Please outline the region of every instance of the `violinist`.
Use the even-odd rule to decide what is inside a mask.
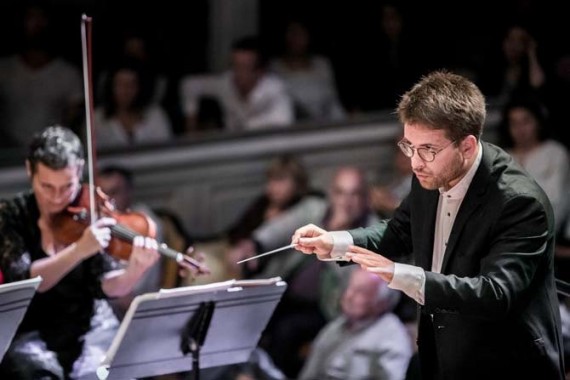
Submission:
[[[74,379],[94,371],[113,338],[118,323],[105,299],[127,295],[159,257],[157,241],[149,237],[137,236],[132,239],[132,250],[125,267],[117,270],[116,260],[109,255],[100,253],[111,243],[113,226],[118,222],[113,218],[103,217],[86,226],[78,238],[70,244],[63,244],[52,222],[73,202],[82,188],[81,181],[84,164],[84,152],[79,138],[66,127],[52,126],[35,135],[30,146],[26,162],[26,169],[31,182],[31,190],[17,195],[13,199],[0,201],[0,267],[6,283],[38,276],[43,279],[13,340],[0,365],[0,379]],[[197,275],[198,269],[186,267],[187,272]],[[99,346],[89,345],[95,336]]]

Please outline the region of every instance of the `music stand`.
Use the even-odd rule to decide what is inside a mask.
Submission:
[[[1,362],[28,308],[29,304],[35,293],[41,281],[41,277],[34,278],[0,285],[0,318],[2,321],[0,329],[0,362]]]
[[[182,372],[192,370],[193,379],[199,379],[199,369],[246,362],[257,345],[263,331],[286,288],[286,283],[279,278],[259,280],[239,281],[234,280],[204,285],[190,286],[136,296],[121,323],[119,330],[97,372],[98,378],[102,380],[120,380]]]

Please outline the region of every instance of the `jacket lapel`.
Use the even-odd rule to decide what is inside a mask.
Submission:
[[[479,167],[461,204],[449,237],[442,264],[441,273],[446,273],[448,264],[451,258],[455,254],[455,249],[460,239],[463,230],[468,220],[470,219],[474,212],[478,210],[482,203],[483,196],[486,191],[489,179],[491,178],[490,173],[491,166],[487,153],[487,149],[483,148],[483,156]]]
[[[422,223],[420,236],[429,237],[425,244],[421,245],[422,249],[416,257],[420,261],[416,264],[427,270],[431,270],[433,256],[434,236],[437,208],[439,197],[439,191],[429,191],[424,199],[421,201],[424,214],[426,223]]]

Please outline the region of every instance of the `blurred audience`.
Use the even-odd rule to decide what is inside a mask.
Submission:
[[[338,314],[338,301],[343,284],[346,282],[349,271],[341,271],[339,266],[335,263],[319,261],[307,255],[300,255],[289,252],[283,252],[278,254],[244,263],[259,262],[258,270],[250,275],[256,278],[268,278],[280,275],[289,285],[282,299],[274,313],[263,335],[262,344],[279,368],[290,378],[296,377],[306,357],[306,349],[323,325]],[[332,230],[370,226],[378,220],[376,216],[370,209],[368,202],[368,185],[364,172],[356,167],[338,167],[329,186],[326,199],[316,196],[308,196],[280,216],[261,225],[253,232],[249,251],[244,251],[244,257],[289,244],[292,234],[298,226],[307,223],[320,223]]]
[[[411,167],[409,158],[405,156],[401,150],[395,144],[395,154],[393,164],[394,169],[389,182],[372,186],[370,194],[370,200],[372,209],[378,214],[380,218],[390,218],[393,212],[409,192],[411,188],[411,180],[413,176],[413,172]]]
[[[186,117],[186,127],[188,134],[205,129],[203,125],[198,125],[199,105],[204,103],[204,99],[218,102],[222,115],[211,115],[211,118],[223,120],[222,129],[229,131],[265,129],[290,125],[294,120],[293,104],[282,80],[267,71],[267,60],[257,37],[245,37],[234,42],[231,51],[231,68],[221,75],[189,76],[182,79],[180,86],[180,94],[183,111]]]
[[[547,104],[551,112],[551,124],[558,140],[564,143],[567,149],[570,149],[570,134],[567,130],[567,112],[570,107],[570,44],[567,44],[554,60],[551,77],[548,81],[547,88]]]
[[[508,26],[500,43],[500,52],[490,56],[486,67],[481,75],[481,87],[486,96],[499,103],[505,103],[512,96],[520,92],[531,92],[542,93],[546,82],[546,77],[543,65],[539,58],[537,41],[525,25],[515,23]]]
[[[112,68],[117,62],[129,60],[133,61],[143,68],[147,74],[152,90],[150,97],[150,104],[161,104],[165,98],[166,93],[169,82],[168,76],[158,67],[156,52],[147,29],[140,28],[126,28],[122,33],[119,43],[118,49],[110,60],[114,62],[109,70],[105,70],[98,75],[98,92],[100,102],[104,100],[105,87]]]
[[[389,288],[387,284],[374,274],[360,268],[355,268],[351,273],[348,285],[341,298],[342,315],[329,322],[323,329],[312,344],[308,358],[297,378],[301,380],[341,379],[362,380],[370,379],[397,380],[404,379],[413,352],[411,339],[405,326],[392,311],[398,301],[399,293]]]
[[[102,168],[98,171],[96,179],[96,184],[109,198],[119,215],[125,215],[130,212],[142,213],[152,221],[155,232],[155,239],[159,242],[163,242],[163,236],[162,227],[158,218],[153,212],[151,208],[145,204],[140,202],[134,202],[133,196],[134,188],[134,180],[132,172],[128,169],[124,167],[115,165],[110,165]],[[151,267],[147,271],[142,278],[133,289],[131,293],[123,297],[111,299],[110,303],[117,317],[121,319],[127,310],[133,298],[138,295],[159,290],[161,283],[162,267],[165,259],[162,255],[159,260]],[[126,263],[121,263],[118,265],[126,265]]]
[[[271,70],[284,80],[287,89],[293,100],[296,120],[303,121],[336,121],[345,119],[346,113],[338,97],[334,73],[331,63],[327,57],[317,54],[312,50],[310,30],[307,25],[299,21],[292,20],[287,25],[284,38],[284,51],[281,55],[271,60],[270,65]]]
[[[345,64],[346,70],[343,79],[345,83],[347,108],[353,113],[371,112],[380,110],[393,109],[396,105],[399,98],[431,64],[432,57],[424,52],[423,36],[415,31],[412,27],[398,2],[389,1],[374,7],[376,13],[365,16],[374,18],[372,22],[365,21],[355,27],[359,34],[357,38],[346,41],[347,47],[342,53],[354,58]]]
[[[554,211],[556,225],[559,230],[569,200],[567,196],[570,185],[570,156],[564,145],[549,137],[548,110],[533,94],[517,94],[505,106],[503,112],[503,120],[500,127],[501,141],[501,146],[505,148],[521,166],[527,170],[544,190],[551,201]]]
[[[41,126],[53,124],[67,125],[76,131],[82,120],[83,89],[80,71],[73,65],[61,57],[56,50],[58,42],[53,39],[50,10],[44,2],[35,1],[28,4],[23,8],[17,37],[21,39],[18,46],[19,52],[0,59],[0,147],[26,147],[34,134]]]
[[[268,222],[284,214],[295,205],[300,203],[310,192],[306,170],[302,162],[293,155],[281,155],[273,158],[269,164],[266,173],[266,180],[264,192],[255,198],[244,212],[228,229],[226,236],[230,249],[226,256],[232,272],[239,276],[247,277],[259,269],[257,261],[251,261],[248,266],[236,266],[236,262],[247,257],[256,250],[255,243],[252,239],[252,235],[256,229]]]
[[[102,104],[95,109],[94,125],[97,147],[101,149],[119,147],[125,147],[144,144],[150,144],[168,141],[172,138],[173,133],[169,118],[160,105],[151,103],[152,85],[149,81],[146,70],[135,61],[129,60],[118,64],[109,74],[106,84]]]

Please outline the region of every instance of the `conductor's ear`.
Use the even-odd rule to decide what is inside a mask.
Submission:
[[[461,152],[466,158],[470,158],[474,155],[475,155],[477,151],[478,141],[476,137],[472,135],[468,135],[468,136],[464,138],[461,142],[459,147]]]

